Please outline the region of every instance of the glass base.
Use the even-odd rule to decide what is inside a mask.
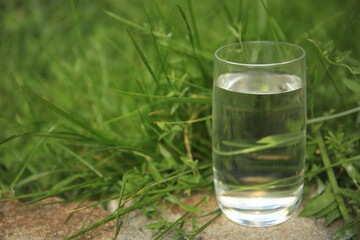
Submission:
[[[265,209],[259,210],[238,209],[232,208],[227,208],[220,203],[219,204],[222,211],[226,216],[228,218],[233,221],[242,225],[253,227],[267,227],[279,224],[285,221],[292,216],[292,215],[298,207],[301,201],[300,197],[294,204],[288,207],[284,208],[271,209],[263,210]]]

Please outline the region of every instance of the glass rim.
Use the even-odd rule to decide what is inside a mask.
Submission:
[[[305,58],[306,54],[306,51],[301,47],[295,44],[285,42],[275,41],[247,41],[245,42],[240,42],[228,44],[223,46],[219,48],[215,51],[215,58],[220,61],[226,63],[234,65],[243,66],[262,66],[260,67],[272,66],[283,65],[295,62]],[[300,55],[302,56],[287,61],[272,63],[257,63],[253,64],[249,63],[240,63],[227,60],[218,56],[218,53],[226,48],[238,45],[246,44],[250,44],[249,43],[254,44],[252,43],[275,44],[284,45],[296,48],[300,50],[302,54]]]

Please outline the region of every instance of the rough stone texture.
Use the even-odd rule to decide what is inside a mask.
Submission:
[[[0,202],[0,240],[15,239],[61,239],[77,232],[88,215],[93,210],[89,209],[78,212],[71,217],[67,224],[63,224],[70,211],[78,206],[76,203],[67,205],[57,204],[38,207],[16,207],[19,203],[15,201]],[[197,240],[222,240],[229,239],[250,240],[254,239],[259,240],[285,239],[290,240],[296,239],[303,240],[312,239],[321,240],[330,239],[334,232],[342,223],[341,221],[335,222],[328,228],[324,228],[324,219],[304,218],[297,216],[303,207],[303,203],[291,219],[281,224],[272,227],[262,228],[252,228],[239,225],[227,219],[223,214],[216,219],[212,224],[196,237]],[[117,240],[145,239],[151,239],[152,230],[144,227],[147,224],[155,221],[145,217],[139,210],[130,213],[126,219],[123,216],[120,221],[125,223]],[[112,239],[114,232],[114,221],[101,227],[90,236],[89,239]],[[160,213],[169,221],[173,222],[185,212],[181,207],[173,206]],[[100,208],[96,208],[89,218],[87,225],[100,220],[109,214]],[[203,197],[203,193],[195,193],[190,197],[184,197],[180,200],[185,204],[193,205]],[[208,204],[203,204],[201,208],[208,212],[218,208],[215,197],[211,196]],[[213,217],[209,216],[198,220],[199,227]],[[190,221],[184,225],[184,229],[191,233],[192,229]],[[176,235],[173,233],[168,233],[162,239],[173,239]],[[43,202],[58,201],[59,199],[52,198]],[[114,201],[112,204],[118,205]]]
[[[283,223],[275,226],[263,228],[257,228],[242,226],[226,218],[224,214],[220,215],[215,221],[195,238],[198,240],[231,240],[235,239],[240,240],[277,240],[281,239],[292,240],[327,240],[331,239],[334,232],[344,223],[341,221],[336,221],[326,229],[324,226],[324,218],[317,219],[309,217],[306,218],[297,216],[302,211],[304,203],[299,208],[292,217]],[[151,239],[151,230],[140,227],[151,222],[139,212],[131,214],[125,223],[119,239],[123,240],[128,239]],[[167,220],[172,222],[179,218],[185,211],[179,207],[174,206],[164,212],[165,217],[166,215]],[[192,205],[201,199],[204,194],[194,194],[190,197],[185,197],[181,199],[181,203]],[[206,213],[212,211],[218,208],[215,196],[211,196],[207,206],[202,206]],[[197,221],[199,228],[214,216],[209,216]],[[183,226],[188,232],[192,232],[192,227],[190,222]],[[165,235],[164,240],[173,239],[175,235],[172,233]]]
[[[0,240],[15,240],[30,239],[35,240],[62,239],[78,232],[86,218],[90,215],[85,226],[88,226],[108,216],[108,215],[105,211],[98,207],[94,208],[93,213],[91,208],[80,211],[73,214],[66,224],[63,224],[69,215],[70,211],[78,207],[78,203],[73,203],[65,205],[60,203],[48,205],[36,206],[20,206],[19,201],[9,201],[5,202],[0,202]],[[114,223],[109,223],[100,227],[91,235],[91,239],[110,239],[113,235]],[[62,201],[58,198],[50,198],[40,202],[41,204]],[[89,202],[85,202],[82,207],[90,204]]]

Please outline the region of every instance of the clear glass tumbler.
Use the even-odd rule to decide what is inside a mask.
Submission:
[[[306,142],[306,75],[305,52],[301,47],[289,43],[257,41],[232,44],[222,47],[215,52],[213,96],[213,167],[215,188],[218,202],[224,214],[230,219],[238,223],[249,226],[260,227],[275,225],[287,220],[297,208],[301,200],[303,186]]]

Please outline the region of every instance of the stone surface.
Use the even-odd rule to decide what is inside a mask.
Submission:
[[[343,224],[342,221],[335,222],[327,228],[324,227],[324,218],[317,219],[309,217],[297,217],[305,204],[301,204],[299,208],[292,217],[283,223],[275,226],[263,228],[257,228],[242,226],[226,218],[224,214],[221,215],[194,239],[201,240],[223,240],[227,239],[231,240],[235,239],[240,240],[277,240],[281,239],[292,240],[329,240],[337,229]],[[119,239],[123,240],[128,239],[151,239],[151,230],[140,227],[149,223],[149,220],[140,213],[140,211],[130,216],[125,223]],[[179,218],[185,211],[179,207],[174,206],[163,214],[167,220],[172,222]],[[185,197],[181,199],[181,203],[192,205],[200,200],[204,194],[192,194],[192,197]],[[218,208],[215,196],[211,196],[206,207],[202,207],[206,212],[210,212]],[[214,216],[209,216],[197,221],[199,228]],[[183,226],[188,232],[192,232],[191,221]],[[163,240],[173,239],[175,235],[171,233],[164,236]],[[139,235],[133,235],[137,232]]]
[[[0,240],[25,239],[62,239],[78,231],[92,209],[88,209],[80,211],[73,215],[64,226],[64,222],[71,210],[77,207],[77,203],[73,203],[68,205],[59,204],[36,207],[18,207],[19,203],[15,201],[0,202]],[[262,228],[254,228],[242,226],[229,220],[222,214],[207,228],[196,237],[197,240],[222,240],[229,239],[250,240],[254,239],[259,240],[285,239],[289,240],[298,239],[304,240],[308,239],[325,240],[330,239],[336,230],[342,223],[341,221],[335,222],[328,228],[324,228],[324,219],[306,218],[298,217],[298,213],[302,210],[303,203],[293,216],[287,221],[283,223],[272,227]],[[124,225],[117,239],[119,240],[144,239],[151,239],[152,230],[144,227],[153,221],[142,215],[141,211],[138,210],[120,218]],[[114,220],[97,229],[88,239],[113,239],[114,233]],[[185,211],[181,208],[177,206],[173,206],[165,209],[159,214],[171,222],[176,221]],[[106,217],[109,213],[102,209],[97,207],[92,213],[89,218],[86,225],[89,225]],[[203,197],[203,193],[195,193],[188,197],[182,197],[181,202],[185,204],[192,205],[199,201]],[[211,196],[208,203],[200,206],[206,213],[218,208],[215,197]],[[197,221],[199,228],[213,216],[207,216]],[[172,239],[176,236],[173,232],[169,232],[162,238],[163,240]],[[191,233],[192,230],[191,221],[184,224],[184,229]],[[44,201],[43,203],[60,200],[61,199],[52,198]],[[117,205],[115,201],[111,204]]]
[[[36,240],[63,239],[78,232],[85,220],[89,216],[85,225],[88,226],[108,216],[106,212],[99,207],[86,209],[73,214],[66,224],[64,223],[72,209],[77,208],[79,203],[73,203],[65,205],[60,203],[38,206],[21,206],[18,201],[14,201],[0,202],[0,240],[25,240],[29,239]],[[100,227],[91,235],[91,239],[110,239],[114,234],[114,223],[109,223]],[[52,202],[57,202],[62,200],[58,198],[50,198],[40,202],[40,204],[48,204]],[[90,202],[86,202],[80,206],[83,207],[90,204]]]

